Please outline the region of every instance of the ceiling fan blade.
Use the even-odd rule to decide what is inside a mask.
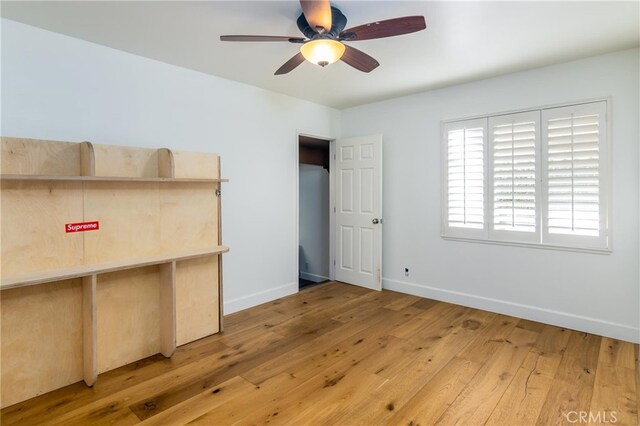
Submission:
[[[273,75],[280,75],[288,73],[305,61],[304,56],[299,52],[279,68]]]
[[[423,30],[427,27],[423,16],[409,16],[374,22],[347,29],[340,33],[340,37],[348,41],[356,41],[382,38],[406,34]]]
[[[343,61],[349,65],[363,72],[367,73],[371,71],[379,66],[379,62],[375,59],[363,52],[357,49],[347,45],[345,45],[346,49],[341,59]]]
[[[280,36],[271,36],[249,35],[224,35],[219,37],[221,41],[228,41],[251,42],[274,42],[285,41],[295,43],[302,43],[305,39],[300,37]]]
[[[300,0],[304,15],[311,28],[316,30],[320,27],[323,28],[327,32],[331,31],[332,23],[332,14],[329,0]]]

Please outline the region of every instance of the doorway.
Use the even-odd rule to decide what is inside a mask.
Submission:
[[[330,140],[303,135],[298,135],[299,148],[298,201],[299,222],[298,239],[299,290],[305,288],[329,281],[331,274],[331,207],[331,144]]]

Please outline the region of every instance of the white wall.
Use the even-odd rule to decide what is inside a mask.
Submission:
[[[339,117],[336,110],[253,87],[181,68],[3,19],[2,24],[2,135],[74,141],[88,140],[95,143],[167,148],[218,153],[222,155],[222,173],[232,181],[223,187],[223,241],[232,249],[224,258],[225,309],[227,313],[295,292],[298,287],[296,224],[297,131],[329,137],[336,136]]]
[[[344,110],[342,114],[342,137],[382,132],[384,140],[384,239],[383,284],[386,288],[486,309],[633,341],[639,342],[639,126],[639,51],[635,49],[504,76]],[[523,108],[605,97],[612,98],[613,196],[612,238],[613,254],[606,255],[446,241],[440,237],[440,121]],[[411,268],[409,277],[404,276],[404,266]]]
[[[329,173],[321,166],[305,164],[299,164],[299,238],[300,248],[299,267],[302,278],[318,282],[329,278],[329,208],[330,203],[329,182]]]

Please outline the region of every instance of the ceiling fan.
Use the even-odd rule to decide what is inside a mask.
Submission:
[[[360,71],[368,73],[380,65],[378,61],[361,51],[343,43],[354,41],[375,39],[411,33],[423,30],[427,27],[423,16],[410,16],[378,21],[354,27],[344,30],[348,20],[340,10],[330,5],[330,0],[300,0],[303,12],[297,20],[297,26],[305,37],[281,36],[235,35],[224,35],[220,37],[220,41],[265,42],[285,42],[301,44],[300,51],[277,70],[274,75],[286,74],[294,69],[306,60],[323,67],[337,61],[341,60]]]

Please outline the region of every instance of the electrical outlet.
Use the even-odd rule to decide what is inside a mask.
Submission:
[[[409,269],[410,268],[406,267],[404,269],[405,276],[408,277],[409,275]]]

